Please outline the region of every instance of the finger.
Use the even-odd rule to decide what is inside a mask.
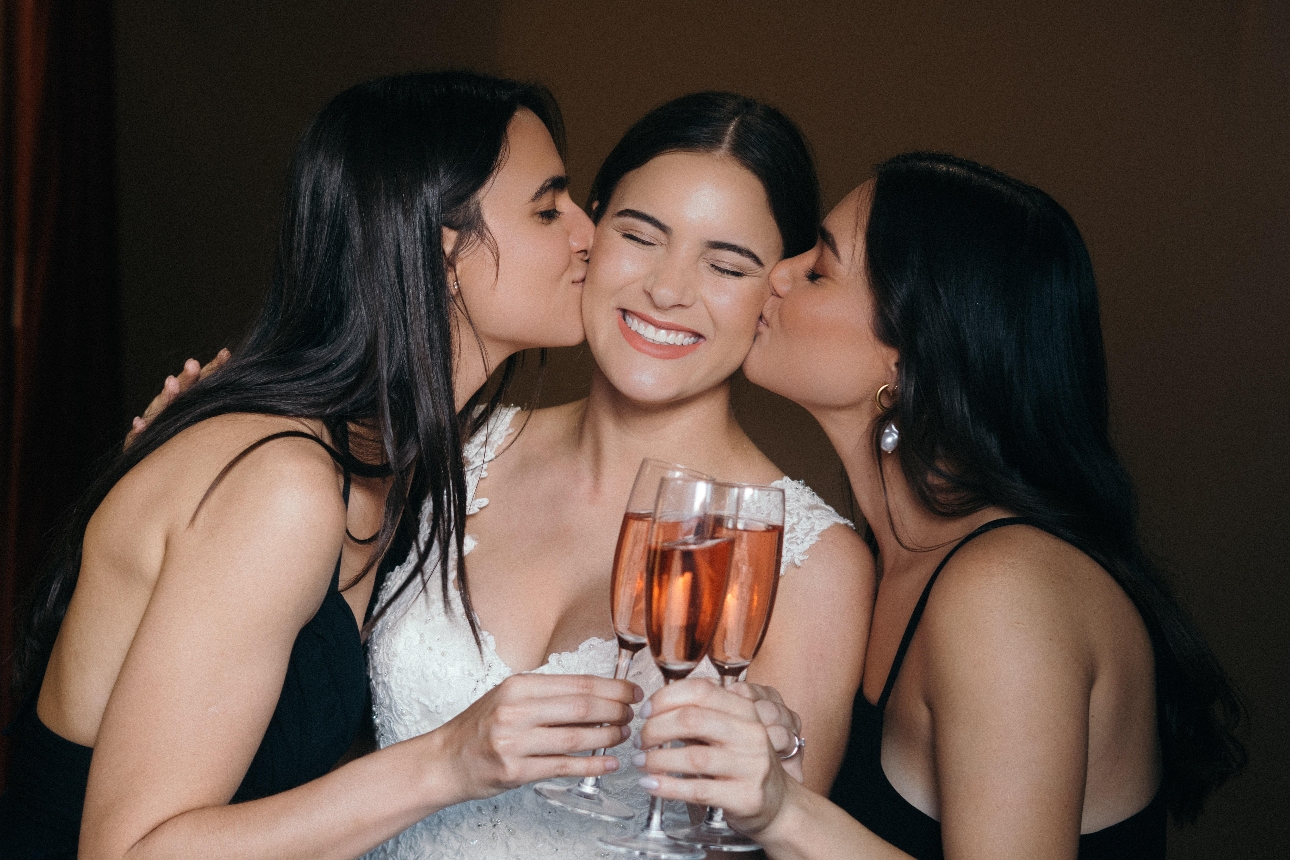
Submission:
[[[185,361],[182,371],[179,376],[179,380],[181,384],[181,388],[185,388],[191,381],[195,381],[200,372],[201,366],[195,358],[190,358]]]
[[[589,726],[603,724],[622,726],[631,722],[633,715],[631,707],[620,701],[585,695],[563,695],[530,698],[502,706],[507,712],[506,718],[514,724],[526,724],[536,726],[559,726],[580,725]]]
[[[651,774],[639,779],[639,784],[652,795],[668,799],[681,801],[698,806],[721,807],[728,816],[738,816],[746,814],[750,805],[745,796],[748,792],[734,781],[686,778],[671,776],[665,773]]]
[[[551,675],[527,673],[508,677],[499,687],[505,699],[578,695],[595,697],[627,704],[639,702],[643,697],[643,691],[635,683],[590,675]]]
[[[552,755],[550,756],[534,756],[525,760],[524,766],[520,769],[522,774],[518,784],[522,784],[542,779],[561,777],[580,777],[598,776],[617,771],[620,767],[620,761],[613,755],[588,756]]]
[[[632,760],[636,767],[646,772],[656,774],[662,773],[677,774],[693,777],[725,779],[750,777],[765,770],[764,760],[769,760],[769,750],[764,741],[751,750],[692,743],[682,746],[666,746],[635,753]]]
[[[141,432],[147,427],[147,423],[140,417],[136,416],[132,421],[131,429],[128,432],[123,443],[123,449],[128,449],[133,443]]]
[[[222,348],[213,359],[201,368],[199,374],[199,379],[203,379],[216,370],[224,366],[231,357],[230,351],[226,348]]]
[[[755,708],[750,700],[733,694],[704,679],[686,679],[669,685],[654,693],[642,708],[641,714],[648,718],[679,708],[693,706],[720,711],[745,719],[757,719]]]
[[[767,727],[776,726],[782,726],[792,732],[800,732],[801,724],[799,715],[784,705],[767,700],[760,700],[754,703],[754,707],[761,722]]]
[[[542,727],[528,730],[518,742],[514,754],[525,756],[555,756],[586,752],[615,747],[630,737],[630,729],[618,726],[590,727],[561,726],[557,727]]]
[[[641,748],[652,748],[676,741],[699,741],[705,743],[755,750],[766,746],[766,731],[754,713],[736,715],[706,707],[687,705],[650,717],[642,727],[639,742]]]
[[[740,682],[728,688],[731,692],[754,701],[766,700],[780,704],[784,704],[781,694],[774,687],[745,682]]]

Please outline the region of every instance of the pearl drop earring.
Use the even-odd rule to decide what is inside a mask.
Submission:
[[[889,454],[894,452],[898,446],[899,438],[899,432],[894,423],[890,421],[883,430],[880,437],[880,449]]]

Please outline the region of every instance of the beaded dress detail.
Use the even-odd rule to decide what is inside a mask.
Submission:
[[[410,585],[376,624],[369,641],[369,661],[377,739],[382,748],[440,727],[514,672],[498,656],[493,636],[481,629],[482,655],[476,646],[455,588],[449,590],[450,606],[445,606],[441,586],[432,580],[431,588]],[[617,824],[584,816],[549,804],[526,785],[490,798],[457,804],[425,818],[367,855],[370,860],[425,860],[429,858],[525,858],[553,856],[575,858],[621,857],[596,845],[598,836],[637,831],[648,803],[648,794],[636,784],[640,774],[629,762],[634,751],[629,740],[610,751],[620,759],[620,770],[604,776],[603,790],[641,812],[636,821]],[[827,527],[837,524],[851,525],[802,483],[784,477],[773,484],[785,490],[785,530],[781,573],[806,561],[809,549]],[[489,501],[476,495],[480,483],[511,430],[510,425],[519,408],[504,408],[464,446],[468,515],[479,512]],[[536,673],[612,675],[617,655],[617,641],[592,637],[574,651],[552,654]],[[645,650],[634,660],[628,677],[650,695],[664,684],[661,675]],[[410,561],[386,577],[385,592],[407,577]],[[706,658],[693,676],[717,678],[716,670]],[[422,521],[419,541],[429,540],[428,524]],[[467,555],[477,543],[468,533],[464,545]],[[635,734],[643,721],[637,716],[631,725]],[[433,553],[427,569],[434,570]]]

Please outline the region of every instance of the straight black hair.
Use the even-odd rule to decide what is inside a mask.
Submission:
[[[598,223],[622,177],[668,151],[727,154],[755,175],[763,186],[783,242],[785,258],[803,253],[814,245],[821,214],[821,198],[818,179],[809,147],[800,130],[788,117],[774,107],[740,95],[723,92],[700,92],[680,97],[655,108],[630,127],[605,160],[594,179],[588,199],[592,219]]]
[[[474,347],[455,326],[448,271],[464,249],[481,242],[497,253],[478,205],[481,191],[506,158],[507,127],[519,108],[531,110],[544,122],[563,154],[563,127],[556,102],[545,88],[467,72],[410,73],[362,83],[336,96],[319,113],[303,136],[290,169],[272,284],[256,322],[227,365],[178,398],[124,452],[114,457],[70,512],[36,591],[15,667],[20,689],[30,695],[38,685],[77,581],[86,524],[112,487],[133,467],[178,433],[207,418],[230,413],[259,413],[321,420],[331,437],[330,453],[340,466],[354,474],[393,478],[366,576],[390,544],[402,516],[418,517],[429,504],[430,544],[413,548],[418,562],[393,596],[415,579],[428,580],[425,568],[433,545],[443,548],[437,560],[446,596],[451,546],[463,559],[465,486],[461,439],[483,426],[503,397],[518,357],[509,358],[491,397],[479,392],[457,413],[453,387],[454,350]],[[458,570],[467,620],[479,641],[463,566]],[[374,443],[351,450],[350,427],[361,427]],[[458,230],[457,246],[444,253],[442,229]],[[225,468],[216,482],[239,460],[267,438],[245,450]]]
[[[876,334],[899,353],[897,396],[873,427],[872,445],[881,463],[880,429],[893,420],[901,433],[896,459],[924,506],[945,517],[958,517],[993,505],[1037,520],[1092,557],[1114,577],[1135,604],[1150,634],[1155,660],[1158,727],[1164,762],[1164,790],[1175,820],[1194,821],[1208,793],[1241,770],[1247,757],[1236,735],[1245,710],[1207,644],[1187,618],[1139,543],[1133,486],[1112,445],[1108,424],[1109,398],[1096,285],[1088,251],[1070,215],[1044,192],[981,165],[937,153],[910,153],[878,166],[865,242],[869,277],[876,303]]]

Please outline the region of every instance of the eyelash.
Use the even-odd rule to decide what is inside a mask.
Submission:
[[[814,283],[821,279],[824,276],[813,268],[810,268],[804,278],[810,283]]]
[[[558,208],[552,208],[550,209],[543,210],[537,213],[540,221],[545,224],[549,224],[555,222],[562,214]]]
[[[621,231],[620,234],[627,240],[642,246],[651,247],[655,246],[657,244],[637,234],[625,231]]]
[[[748,274],[744,272],[726,268],[713,264],[709,264],[713,270],[725,276],[737,278],[743,278],[748,276]]]

